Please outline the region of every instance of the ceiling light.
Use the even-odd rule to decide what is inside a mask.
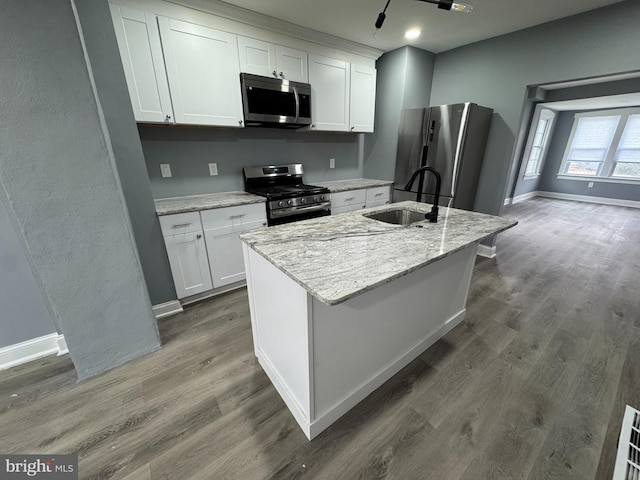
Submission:
[[[418,38],[420,36],[421,32],[419,29],[410,29],[412,30],[407,30],[405,33],[405,38],[411,40]]]

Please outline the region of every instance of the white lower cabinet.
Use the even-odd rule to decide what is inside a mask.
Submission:
[[[390,186],[377,187],[339,192],[331,194],[331,214],[337,214],[387,204],[390,202]]]
[[[212,288],[212,282],[200,218],[197,212],[160,217],[160,221],[177,295],[179,299],[207,291]]]
[[[254,229],[266,227],[267,223],[264,203],[202,211],[201,214],[209,260],[209,264],[213,281],[213,288],[219,288],[245,279],[245,272],[241,241],[239,235],[243,232]]]
[[[264,228],[267,224],[265,203],[257,203],[216,209],[170,215],[160,217],[160,221],[178,299],[180,299],[245,280],[245,272],[240,233],[257,228]]]

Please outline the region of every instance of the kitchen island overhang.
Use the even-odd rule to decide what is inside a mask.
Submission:
[[[431,206],[410,201],[255,231],[242,234],[255,355],[307,437],[314,438],[464,319],[466,299],[473,271],[477,242],[515,225],[517,221],[453,209],[443,209],[438,223],[421,223],[403,227],[366,218],[361,214],[403,207],[427,213]]]

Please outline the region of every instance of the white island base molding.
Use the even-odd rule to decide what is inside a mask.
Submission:
[[[407,274],[334,306],[325,304],[251,248],[244,244],[244,251],[255,353],[259,362],[309,440],[314,438],[462,321],[477,250],[476,243]]]

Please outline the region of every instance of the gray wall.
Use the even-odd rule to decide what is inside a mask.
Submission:
[[[640,1],[627,1],[603,8],[438,54],[436,58],[431,97],[432,105],[470,101],[493,108],[495,112],[486,150],[475,206],[478,211],[496,214],[501,211],[510,173],[516,133],[520,127],[527,86],[571,79],[589,77],[640,69],[640,58],[637,47],[640,43]]]
[[[4,0],[0,17],[0,146],[0,180],[17,225],[25,240],[27,253],[66,341],[79,378],[86,378],[159,348],[159,338],[122,193],[99,114],[70,0],[31,0],[27,9],[22,0]]]
[[[242,170],[243,166],[291,163],[302,163],[305,170],[304,178],[306,183],[362,177],[362,172],[359,163],[359,134],[309,133],[265,128],[226,129],[172,127],[138,125],[154,199],[159,198],[229,191],[244,190]],[[170,163],[172,177],[162,179],[160,169],[161,163]],[[209,176],[208,163],[217,163],[218,176]],[[336,169],[329,169],[329,158],[336,158]]]
[[[110,139],[120,182],[122,188],[149,294],[152,304],[160,304],[177,298],[166,251],[154,205],[144,157],[133,114],[107,0],[76,0],[78,15],[82,28],[85,43]]]
[[[431,86],[435,57],[433,53],[411,47],[404,47],[397,50],[386,53],[378,59],[376,66],[377,70],[377,84],[375,133],[365,135],[364,158],[364,169],[363,173],[365,177],[387,180],[393,180],[394,174],[400,114],[403,108],[416,108],[430,106]]]
[[[558,179],[557,176],[572,128],[575,114],[580,112],[566,111],[558,114],[556,126],[549,148],[545,164],[541,173],[538,190],[560,193],[591,196],[636,201],[640,201],[640,186],[628,184],[619,184],[600,182],[596,179],[593,179],[594,186],[589,189],[587,181]]]
[[[48,309],[40,287],[24,252],[24,243],[15,230],[9,216],[10,211],[6,206],[7,202],[5,196],[4,191],[0,188],[0,303],[1,307],[0,322],[0,348],[56,332],[51,313]]]

